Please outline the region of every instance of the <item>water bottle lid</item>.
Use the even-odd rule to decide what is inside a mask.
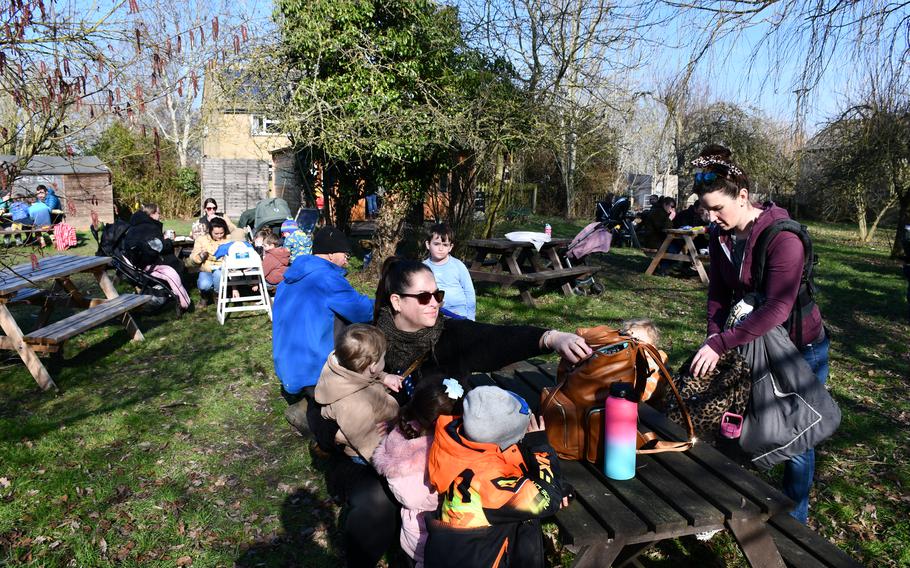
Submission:
[[[623,399],[632,399],[634,391],[632,384],[623,382],[613,382],[610,388],[610,396]]]

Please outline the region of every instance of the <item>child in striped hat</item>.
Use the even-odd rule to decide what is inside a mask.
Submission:
[[[280,231],[284,241],[284,247],[288,249],[290,253],[290,264],[299,256],[312,254],[312,248],[313,244],[311,235],[299,228],[297,223],[292,219],[287,219],[282,223]]]

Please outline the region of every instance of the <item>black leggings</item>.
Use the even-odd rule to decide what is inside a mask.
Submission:
[[[343,485],[340,492],[344,499],[344,506],[342,512],[342,529],[345,545],[348,568],[374,568],[385,552],[394,550],[400,528],[398,506],[385,481],[371,466],[357,464],[342,456],[338,456],[339,464],[330,471],[333,478]]]
[[[348,568],[374,568],[385,552],[396,550],[400,525],[399,506],[388,488],[386,481],[369,465],[357,463],[334,447],[334,436],[338,426],[322,417],[317,406],[310,401],[307,411],[307,420],[318,445],[332,454],[326,473],[326,480],[329,493],[344,500],[341,521]]]

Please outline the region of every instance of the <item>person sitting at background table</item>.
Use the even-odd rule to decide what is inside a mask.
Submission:
[[[51,209],[44,203],[40,201],[36,201],[27,206],[27,210],[28,216],[30,220],[30,224],[35,227],[46,227],[51,225]]]
[[[209,222],[209,228],[208,233],[201,235],[195,239],[193,251],[190,256],[192,262],[200,266],[200,271],[197,280],[197,285],[201,293],[199,307],[203,308],[209,302],[214,300],[214,290],[220,281],[221,275],[222,259],[215,259],[215,253],[220,246],[229,242],[228,231],[228,225],[222,217],[213,217]]]
[[[36,191],[36,197],[38,201],[44,204],[52,211],[61,209],[61,203],[54,190],[42,184],[37,186]]]
[[[673,221],[673,228],[679,229],[682,228],[705,227],[707,228],[710,224],[709,214],[702,204],[701,199],[696,198],[689,207],[678,213]],[[699,251],[707,248],[708,244],[707,229],[704,233],[694,236],[693,241],[696,247]]]
[[[134,265],[152,275],[165,281],[177,297],[182,310],[188,310],[192,301],[182,283],[181,277],[186,268],[174,254],[172,240],[164,238],[160,212],[157,203],[146,203],[131,216],[129,228],[124,235],[124,244],[127,256]]]
[[[642,248],[649,248],[656,249],[660,247],[667,235],[666,230],[673,228],[673,221],[676,215],[676,200],[670,197],[664,197],[659,199],[657,203],[645,218],[640,228],[640,240]]]
[[[216,218],[220,218],[226,223],[228,235],[234,240],[245,240],[246,236],[243,230],[238,228],[224,213],[217,212],[218,206],[216,200],[212,198],[206,198],[203,204],[203,213],[198,220],[205,228],[205,232],[209,232],[210,228],[210,222]]]

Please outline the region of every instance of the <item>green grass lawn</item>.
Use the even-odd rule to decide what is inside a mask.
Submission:
[[[311,460],[306,444],[286,423],[271,360],[271,326],[264,314],[234,315],[221,327],[212,308],[175,319],[172,312],[140,318],[146,341],[132,344],[116,324],[75,337],[66,346],[62,365],[52,370],[61,392],[42,393],[17,357],[8,351],[0,370],[0,565],[67,566],[339,566],[340,545],[336,528],[339,509],[326,495],[320,460]],[[844,414],[841,430],[819,449],[811,525],[868,566],[910,566],[910,465],[910,401],[906,395],[910,373],[910,328],[906,322],[905,285],[896,262],[889,260],[887,242],[856,247],[848,227],[812,225],[819,256],[820,306],[833,335],[830,386]],[[696,277],[644,277],[647,259],[636,250],[615,249],[603,259],[605,267],[598,278],[608,289],[602,296],[566,298],[555,292],[539,294],[537,308],[524,307],[515,291],[503,292],[497,287],[479,287],[478,319],[491,322],[528,323],[567,330],[594,324],[618,325],[622,319],[644,315],[658,321],[671,364],[677,365],[698,347],[704,334],[705,292]],[[722,534],[705,545],[690,538],[662,545],[642,561],[649,566],[745,565],[730,537]],[[573,236],[581,226],[550,219],[555,236]],[[370,293],[374,286],[354,270],[350,278],[359,289]],[[535,217],[511,228],[539,229],[546,220]],[[95,246],[89,236],[73,253],[94,254]],[[19,323],[28,324],[36,310],[17,309]],[[189,222],[170,225],[181,233],[188,232]],[[7,248],[3,260],[10,262],[12,253],[30,252]],[[767,477],[776,483],[777,470]]]

